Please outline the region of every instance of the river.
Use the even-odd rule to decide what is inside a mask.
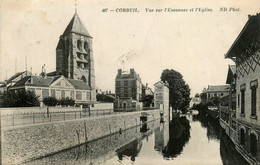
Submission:
[[[207,164],[221,164],[230,165],[247,164],[245,160],[239,155],[231,141],[221,129],[217,121],[211,117],[196,115],[185,115],[171,121],[167,121],[162,122],[158,120],[150,122],[144,125],[132,128],[125,131],[102,138],[98,140],[51,155],[28,162],[25,164],[87,164],[92,165],[96,164],[115,165],[127,164],[146,165],[152,165],[163,164],[167,165],[174,164],[196,164],[200,165]]]

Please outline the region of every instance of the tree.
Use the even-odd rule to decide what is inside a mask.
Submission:
[[[150,107],[150,104],[152,104],[154,97],[153,95],[147,95],[143,97],[142,98],[143,106],[146,107]]]
[[[55,97],[47,97],[43,99],[43,103],[48,106],[56,106],[58,101]]]
[[[199,93],[197,93],[196,92],[195,97],[200,97]]]
[[[190,100],[191,100],[190,95],[190,89],[188,84],[183,80],[183,75],[178,72],[172,69],[171,70],[167,69],[164,69],[161,75],[161,79],[164,83],[165,82],[167,81],[169,84],[169,98],[170,106],[172,106],[172,108],[176,110],[179,109],[185,112],[189,106]]]
[[[207,100],[207,93],[204,93],[204,92],[200,94],[200,99],[201,97],[202,102],[206,102]]]
[[[4,91],[4,92],[0,94],[0,100],[2,100],[1,105],[1,107],[28,107],[39,106],[39,96],[38,96],[32,91],[27,91],[23,89],[24,90],[15,91],[17,92],[11,91]]]

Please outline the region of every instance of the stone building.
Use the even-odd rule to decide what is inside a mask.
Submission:
[[[219,85],[213,86],[209,85],[205,92],[206,92],[207,96],[207,100],[211,100],[209,99],[216,97],[214,98],[218,97],[221,98],[229,95],[229,85]]]
[[[114,108],[115,107],[117,109],[122,109],[139,108],[143,106],[138,102],[141,100],[142,94],[142,84],[140,76],[133,70],[135,69],[130,69],[130,73],[128,72],[122,72],[122,69],[118,69],[118,73],[115,80],[115,95],[116,99]]]
[[[59,99],[68,97],[74,99],[76,103],[84,103],[93,104],[96,100],[95,80],[94,67],[93,53],[92,46],[92,38],[84,26],[79,17],[76,12],[66,28],[64,32],[60,37],[56,50],[56,71],[52,72],[46,74],[45,65],[42,68],[42,72],[39,76],[27,75],[29,74],[23,75],[29,71],[21,73],[12,80],[17,80],[15,84],[10,85],[9,90],[27,90],[34,91],[36,95],[40,96],[40,102],[43,98],[51,96]]]
[[[94,63],[92,45],[92,37],[84,26],[76,12],[73,17],[63,33],[60,37],[56,50],[56,74],[65,76],[66,78],[78,80],[82,80],[91,88],[91,92],[92,98],[95,98],[95,82]]]
[[[258,84],[260,80],[260,30],[260,14],[253,16],[249,16],[249,19],[242,30],[239,35],[230,48],[224,58],[230,58],[235,62],[236,66],[236,107],[236,126],[235,128],[238,136],[235,142],[237,150],[252,164],[255,163],[260,165],[260,119],[259,121],[260,113],[260,90]]]
[[[117,98],[123,99],[127,99],[132,98],[133,100],[140,101],[142,94],[142,84],[140,76],[133,70],[135,69],[130,69],[130,73],[125,72],[123,73],[121,69],[118,69],[118,73],[116,77],[115,91],[116,97]]]
[[[41,101],[46,97],[50,97],[48,96],[54,97],[58,99],[65,98],[69,97],[75,100],[75,103],[87,103],[93,102],[94,99],[92,98],[91,91],[90,87],[83,81],[81,80],[76,80],[63,77],[65,76],[60,75],[58,76],[49,77],[35,76],[27,76],[22,79],[8,89],[9,90],[21,90],[34,91],[36,95],[40,96],[39,97],[40,102]]]
[[[160,108],[162,110],[169,110],[169,86],[168,82],[164,83],[163,81],[158,81],[158,82],[154,84],[154,107],[156,108]]]

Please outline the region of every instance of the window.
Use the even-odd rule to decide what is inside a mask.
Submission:
[[[240,143],[241,145],[245,145],[245,133],[244,129],[241,129],[240,132]]]
[[[252,156],[256,157],[257,153],[257,140],[256,135],[252,134],[250,134],[250,152],[252,155]]]
[[[124,87],[124,93],[128,93],[128,88],[126,87]]]
[[[87,53],[88,51],[88,49],[89,47],[87,42],[84,42],[84,48]]]
[[[82,92],[80,91],[76,91],[76,100],[82,100]]]
[[[241,114],[244,114],[245,108],[245,90],[241,90]]]
[[[61,98],[65,98],[65,91],[63,89],[61,92]]]
[[[257,99],[257,92],[258,82],[259,81],[255,80],[250,82],[251,94],[251,116],[255,116],[256,114]]]
[[[251,89],[251,114],[252,116],[256,115],[256,103],[257,99],[256,90],[257,90],[256,86],[252,86]]]
[[[79,40],[77,40],[77,48],[80,50],[82,50],[82,42]]]
[[[120,81],[116,81],[116,86],[120,86]]]
[[[116,93],[120,93],[120,88],[118,86],[116,89]]]
[[[87,97],[86,95],[87,100],[91,100],[91,92],[87,91]]]
[[[51,89],[51,96],[54,97],[55,97],[55,90],[53,89]]]
[[[128,81],[124,81],[124,86],[128,86]]]
[[[240,95],[239,93],[237,98],[238,108],[240,105]]]

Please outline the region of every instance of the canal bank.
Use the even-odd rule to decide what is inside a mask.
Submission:
[[[160,119],[160,110],[151,110],[149,111],[144,111],[113,115],[109,116],[105,116],[82,119],[55,122],[20,126],[2,129],[2,164],[17,164],[41,157],[59,152],[63,150],[83,144],[87,142],[95,140],[136,126],[142,124],[140,117],[144,115],[147,116],[147,120],[148,122],[153,120]]]
[[[224,133],[217,122],[206,116],[194,115],[184,115],[169,122],[167,121],[161,123],[159,120],[148,122],[146,126],[141,125],[128,129],[120,134],[119,132],[79,146],[39,159],[25,163],[30,165],[57,164],[93,165],[100,164],[105,165],[124,164],[130,164],[141,165],[145,164],[154,165],[161,164],[165,165],[178,164],[192,164],[196,165],[219,164],[226,164],[247,165],[247,164],[241,155],[235,150],[234,146]]]

